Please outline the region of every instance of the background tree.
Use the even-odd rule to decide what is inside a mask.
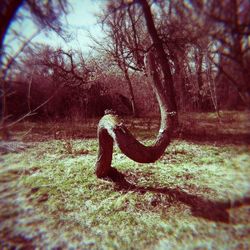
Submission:
[[[55,31],[59,34],[63,35],[63,31],[60,19],[63,13],[66,13],[67,1],[63,0],[44,2],[39,2],[31,0],[23,1],[9,1],[5,0],[0,2],[0,17],[1,21],[0,36],[0,70],[1,92],[1,100],[2,98],[1,107],[1,127],[2,135],[3,139],[8,139],[8,130],[6,126],[6,112],[7,114],[6,105],[6,96],[8,95],[7,90],[6,81],[8,70],[10,67],[10,61],[12,65],[12,62],[17,58],[13,57],[9,58],[8,57],[4,43],[4,39],[8,29],[12,21],[16,18],[17,19],[21,17],[17,15],[18,8],[23,4],[24,8],[28,9],[33,17],[35,22],[41,27],[46,27]],[[4,63],[3,57],[7,55]],[[27,41],[24,42],[27,44]]]
[[[144,84],[149,81],[145,74],[145,59],[148,52],[153,48],[153,44],[148,38],[147,24],[140,4],[136,1],[131,4],[126,4],[126,1],[107,1],[107,7],[100,17],[106,37],[103,41],[96,41],[97,45],[93,46],[97,51],[90,57],[83,55],[81,51],[77,50],[47,47],[42,51],[38,44],[28,51],[29,40],[11,28],[9,31],[18,36],[24,44],[24,52],[20,53],[14,61],[6,45],[2,68],[7,69],[7,65],[12,65],[5,76],[8,93],[16,93],[8,98],[11,112],[4,112],[5,116],[19,117],[28,107],[35,108],[40,105],[33,100],[44,101],[48,98],[62,86],[57,96],[58,105],[47,104],[41,112],[37,112],[36,118],[47,115],[50,119],[57,116],[61,118],[77,116],[85,118],[91,116],[101,116],[106,108],[113,108],[123,115],[129,114],[132,108],[140,116],[157,115],[157,105],[150,90],[146,89]],[[226,14],[227,6],[223,4],[217,5],[203,1],[175,1],[160,0],[156,1],[147,1],[154,16],[154,22],[156,31],[168,62],[166,69],[162,71],[159,56],[155,59],[157,71],[161,81],[165,82],[164,78],[172,78],[167,85],[169,96],[175,96],[171,102],[180,111],[211,111],[220,109],[244,108],[243,103],[240,98],[248,95],[245,89],[239,96],[237,89],[248,87],[242,73],[238,74],[243,68],[236,66],[242,64],[246,68],[249,63],[247,36],[247,30],[248,17],[244,14],[243,7],[248,8],[248,3],[242,0],[231,6],[239,9],[235,13],[239,18],[236,29],[244,34],[239,45],[244,55],[241,64],[237,64],[232,58],[236,58],[236,47],[233,35],[233,23],[224,21],[231,19]],[[15,115],[11,103],[15,103],[13,97],[18,95],[27,99],[25,108]],[[25,8],[29,11],[31,2],[25,2]],[[51,111],[60,106],[60,112]],[[22,16],[17,11],[16,20]],[[220,16],[218,8],[225,14]],[[35,98],[34,89],[39,90]],[[64,99],[65,106],[59,104]],[[223,39],[227,42],[227,46],[222,43]]]
[[[142,28],[143,27],[142,23],[141,12],[137,5],[132,5],[127,8],[122,8],[123,2],[118,3],[118,5],[116,1],[110,1],[105,10],[103,14],[99,17],[101,21],[104,33],[106,34],[105,41],[100,42],[92,37],[92,39],[96,45],[93,47],[99,51],[105,52],[118,67],[122,71],[127,82],[132,106],[133,114],[135,116],[137,112],[136,103],[134,92],[134,88],[131,79],[131,75],[138,71],[143,71],[144,63],[143,59],[144,57],[144,48],[146,44],[145,39],[146,30],[143,28],[139,31],[138,27],[140,24]],[[136,24],[137,30],[135,27]]]
[[[202,16],[205,23],[211,27],[208,34],[209,38],[213,41],[213,54],[210,54],[209,57],[218,70],[218,73],[224,75],[229,83],[233,85],[238,92],[239,96],[246,106],[250,107],[249,96],[250,96],[249,83],[250,76],[248,70],[249,66],[247,58],[249,55],[250,16],[249,18],[250,5],[249,1],[245,0],[237,1],[238,0],[218,2],[216,1],[208,1],[210,2],[202,1],[199,2],[193,1],[194,10],[201,18]]]

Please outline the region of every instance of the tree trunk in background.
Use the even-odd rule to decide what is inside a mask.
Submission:
[[[137,162],[144,163],[154,162],[161,157],[170,142],[171,136],[173,129],[178,123],[176,104],[174,96],[173,81],[167,56],[163,48],[163,45],[157,33],[150,8],[146,0],[139,0],[143,10],[147,25],[148,30],[154,45],[154,51],[151,50],[148,54],[148,69],[152,78],[151,85],[156,96],[159,105],[161,117],[161,123],[159,133],[154,145],[150,146],[145,146],[135,139],[133,135],[128,130],[120,120],[118,116],[108,112],[100,121],[98,127],[98,132],[99,148],[98,157],[96,165],[96,173],[97,177],[102,178],[112,175],[113,168],[111,167],[113,148],[113,142],[115,141],[123,153],[131,159]],[[164,75],[164,82],[161,81],[161,78],[157,69],[157,62],[160,66],[161,70]],[[154,53],[156,54],[157,58],[155,57]]]
[[[131,80],[129,76],[128,70],[126,69],[125,68],[124,73],[125,77],[129,87],[130,99],[131,104],[132,108],[132,111],[133,117],[136,117],[137,113],[136,109],[135,100],[134,93]]]
[[[135,101],[134,92],[131,80],[129,75],[128,68],[126,64],[125,58],[123,56],[121,62],[118,62],[118,66],[119,66],[121,70],[124,74],[126,80],[129,88],[130,102],[131,102],[133,118],[134,117],[136,116],[136,108]],[[124,54],[123,46],[121,44],[119,47],[122,55]]]
[[[199,111],[200,111],[202,106],[203,106],[203,98],[201,93],[203,85],[202,71],[203,57],[202,50],[200,49],[199,48],[197,52],[196,50],[196,65],[197,79],[198,89],[197,94],[198,98],[197,105]]]

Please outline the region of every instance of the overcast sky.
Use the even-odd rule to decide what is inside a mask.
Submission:
[[[96,13],[100,13],[105,3],[105,0],[69,0],[70,5],[69,9],[69,13],[66,17],[65,24],[68,23],[69,31],[72,35],[72,39],[70,42],[66,42],[56,34],[53,32],[46,32],[42,31],[31,41],[35,42],[46,43],[55,46],[61,46],[64,48],[72,48],[76,49],[81,48],[83,52],[88,53],[90,49],[89,48],[91,41],[88,34],[88,30],[94,36],[101,39],[102,35],[101,27],[97,23]],[[37,28],[34,24],[29,17],[28,17],[19,24],[13,22],[12,27],[20,31],[26,38],[30,37],[36,32]],[[14,50],[21,46],[20,42],[16,43],[13,43],[12,47],[15,47]],[[11,45],[10,44],[11,36],[6,36],[7,44]],[[21,7],[19,10],[21,13],[23,10]]]

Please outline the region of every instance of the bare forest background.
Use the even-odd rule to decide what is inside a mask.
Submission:
[[[249,249],[250,215],[250,153],[250,0],[50,0],[0,0],[0,226],[0,246],[5,249],[178,249]],[[89,47],[86,52],[84,37],[80,42],[74,32],[80,31],[89,24],[84,16],[96,2],[100,4],[96,16],[99,34],[89,31]],[[71,14],[80,22],[75,26],[66,24]],[[47,43],[39,36],[54,35],[54,40]],[[77,16],[73,9],[77,5],[81,15]]]
[[[2,101],[0,106],[3,123],[9,123],[27,118],[34,120],[78,120],[102,116],[105,109],[113,109],[123,116],[151,117],[158,116],[158,106],[151,89],[147,82],[150,81],[145,70],[145,56],[152,46],[149,37],[141,8],[136,4],[125,5],[123,1],[107,1],[106,6],[98,18],[104,34],[104,39],[99,40],[92,36],[92,46],[93,52],[86,55],[79,49],[65,49],[44,44],[32,42],[32,38],[24,39],[18,30],[11,28],[8,32],[14,36],[22,46],[14,55],[8,52],[8,44],[3,46],[1,71],[3,84],[1,89]],[[172,1],[158,0],[151,3],[156,28],[162,42],[170,64],[174,85],[175,99],[179,112],[210,112],[224,110],[245,110],[250,108],[250,75],[249,71],[250,65],[250,5],[248,0],[202,1]],[[49,21],[48,17],[41,16],[32,9],[32,1],[27,1],[23,8],[31,8],[34,15],[34,20],[39,19],[39,25],[48,25]],[[66,37],[67,33],[51,22],[51,27],[60,35]],[[22,21],[22,11],[14,17],[16,22]],[[65,10],[57,8],[58,15]]]

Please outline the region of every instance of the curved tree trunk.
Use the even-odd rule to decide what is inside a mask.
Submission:
[[[96,165],[96,175],[100,178],[109,177],[114,170],[111,166],[113,149],[113,142],[116,142],[123,153],[131,159],[137,162],[144,163],[154,162],[161,157],[170,142],[172,131],[178,122],[176,106],[173,89],[173,81],[168,60],[154,25],[153,18],[147,0],[139,0],[140,4],[142,5],[149,33],[154,45],[154,51],[150,51],[147,56],[148,62],[147,64],[150,75],[152,79],[151,84],[159,105],[161,117],[161,123],[159,132],[155,143],[151,146],[146,146],[137,141],[121,121],[118,116],[111,112],[107,113],[101,119],[98,126],[98,132],[99,148],[98,157]],[[164,82],[162,83],[157,67],[159,63],[161,70],[164,75]],[[156,53],[157,58],[154,57]],[[156,64],[156,58],[158,64]]]

